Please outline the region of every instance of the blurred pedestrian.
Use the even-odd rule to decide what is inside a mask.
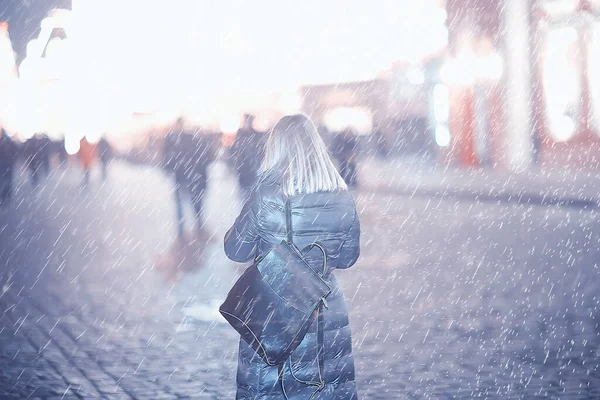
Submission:
[[[332,133],[325,124],[321,124],[317,126],[318,131],[325,144],[328,149],[332,149],[332,137],[333,137]]]
[[[52,152],[52,142],[47,134],[40,134],[39,137],[40,154],[41,162],[41,169],[45,177],[49,175],[51,167],[50,164],[50,160]]]
[[[387,147],[386,139],[383,133],[380,129],[376,129],[373,135],[373,137],[375,141],[376,150],[378,155],[380,159],[386,159],[389,154]]]
[[[327,258],[323,261],[323,253],[315,249],[307,252],[304,258],[314,270],[320,273],[325,265],[323,277],[333,291],[327,298],[328,308],[321,307],[308,332],[297,348],[282,366],[270,366],[242,339],[239,344],[236,399],[323,399],[356,400],[355,370],[352,352],[352,343],[346,303],[340,286],[333,274],[336,269],[347,269],[356,263],[360,252],[360,223],[354,200],[328,154],[326,147],[312,122],[304,115],[290,115],[282,118],[268,135],[265,157],[259,180],[236,220],[225,236],[224,247],[227,257],[236,262],[247,262],[267,253],[286,238],[286,210],[288,206],[291,223],[291,241],[300,249],[318,241],[325,251]],[[270,311],[256,310],[263,313],[266,320]],[[281,329],[286,330],[285,320],[280,322]],[[297,304],[303,303],[303,299],[296,299]],[[279,332],[267,332],[276,336]]]
[[[18,146],[8,135],[4,128],[0,128],[0,206],[5,205],[10,199],[12,194],[13,182],[14,165],[18,156]]]
[[[178,229],[178,235],[180,239],[184,238],[185,229],[184,222],[184,199],[189,199],[194,210],[197,233],[201,234],[205,223],[203,213],[205,192],[208,186],[208,168],[216,157],[218,136],[201,131],[194,132],[185,128],[184,121],[180,118],[166,135],[163,152],[163,168],[174,175],[175,187],[174,191],[176,204]]]
[[[339,164],[339,171],[345,182],[351,187],[355,187],[357,184],[357,161],[358,141],[357,136],[352,129],[349,128],[335,136],[333,147],[334,145],[334,152]]]
[[[532,133],[532,159],[534,165],[540,165],[542,160],[541,154],[543,141],[542,140],[542,135],[539,128],[536,127]]]
[[[66,166],[68,159],[68,154],[66,150],[65,141],[65,136],[63,136],[61,140],[57,141],[55,144],[55,151],[58,157],[60,164],[60,166]]]
[[[104,135],[99,141],[97,145],[97,151],[99,159],[101,164],[102,174],[102,179],[104,182],[107,178],[108,170],[108,166],[111,161],[113,157],[112,148]]]
[[[84,174],[84,178],[82,183],[85,187],[89,184],[90,178],[91,168],[96,160],[96,146],[92,143],[84,136],[80,141],[80,147],[78,155]]]
[[[32,185],[35,189],[39,186],[40,180],[44,166],[44,157],[43,142],[39,134],[35,134],[25,142],[24,149],[24,153],[26,161],[30,174]]]
[[[246,198],[252,187],[256,183],[264,152],[264,142],[265,134],[258,132],[254,129],[254,116],[247,113],[244,117],[244,122],[242,127],[237,132],[235,140],[230,149],[230,157],[232,157],[232,163],[238,178],[239,187],[242,193],[243,198]]]

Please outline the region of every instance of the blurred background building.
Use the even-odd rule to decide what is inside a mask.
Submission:
[[[533,163],[590,168],[597,168],[600,157],[600,132],[597,122],[600,112],[597,99],[599,91],[597,59],[600,54],[600,39],[598,35],[600,3],[596,0],[514,0],[494,1],[448,0],[449,52],[444,76],[448,82],[450,97],[450,124],[451,140],[444,157],[464,165],[486,165],[526,168]]]
[[[167,131],[175,119],[182,115],[190,126],[224,133],[226,145],[231,142],[245,112],[255,114],[257,129],[266,130],[284,113],[303,111],[311,115],[324,131],[337,132],[350,127],[365,138],[377,133],[389,154],[420,154],[448,164],[525,169],[535,163],[597,168],[600,155],[600,83],[597,65],[600,61],[600,0],[385,0],[369,3],[307,1],[284,5],[270,0],[214,2],[176,1],[168,5],[159,1],[74,0],[46,13],[33,34],[27,36],[20,27],[0,25],[0,89],[2,98],[0,118],[10,133],[21,140],[42,131],[57,141],[64,137],[68,153],[75,153],[83,135],[94,142],[104,133],[121,152],[147,145]]]

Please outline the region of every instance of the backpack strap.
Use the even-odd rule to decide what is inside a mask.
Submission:
[[[293,243],[293,234],[292,219],[291,204],[289,197],[285,197],[285,202],[286,224],[286,233],[288,245]]]
[[[288,399],[283,382],[284,366],[287,361],[293,379],[300,383],[317,387],[310,397],[311,400],[325,387],[324,352],[324,322],[323,309],[328,307],[325,298],[315,311],[317,312],[317,341],[316,339],[319,382],[305,382],[296,378],[292,369],[291,357],[278,366],[278,376],[285,399]],[[285,202],[286,226],[286,236],[288,244],[293,244],[293,234],[291,206],[289,197],[285,196]],[[318,247],[323,253],[324,261],[321,276],[325,274],[327,266],[327,256],[324,247],[318,243],[312,243],[301,250],[302,255],[314,247]]]
[[[325,386],[325,365],[324,352],[324,322],[323,307],[325,303],[323,303],[318,307],[317,326],[317,342],[316,340],[319,375],[319,384],[318,388],[315,393],[321,391]]]

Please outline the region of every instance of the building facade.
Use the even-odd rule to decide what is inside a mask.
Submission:
[[[449,73],[446,80],[450,94],[450,145],[439,153],[442,161],[468,166],[488,166],[521,170],[537,164],[543,166],[564,166],[587,169],[600,169],[600,25],[600,0],[506,0],[500,1],[448,0],[449,54],[448,65],[455,65],[454,72],[470,72],[471,76]],[[494,64],[483,60],[497,60]]]

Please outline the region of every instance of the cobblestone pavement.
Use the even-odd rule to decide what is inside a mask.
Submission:
[[[235,392],[237,335],[216,313],[219,303],[243,267],[225,259],[220,241],[240,208],[233,182],[219,164],[214,169],[207,204],[206,238],[188,244],[185,261],[169,257],[175,231],[170,183],[156,170],[116,164],[110,181],[80,191],[77,171],[55,171],[36,195],[24,182],[14,204],[0,213],[0,398],[232,399]],[[504,205],[394,196],[380,192],[357,192],[362,224],[362,255],[355,268],[337,273],[348,297],[360,396],[364,399],[444,398],[600,398],[600,314],[597,307],[600,300],[600,218],[598,213],[568,208]]]

